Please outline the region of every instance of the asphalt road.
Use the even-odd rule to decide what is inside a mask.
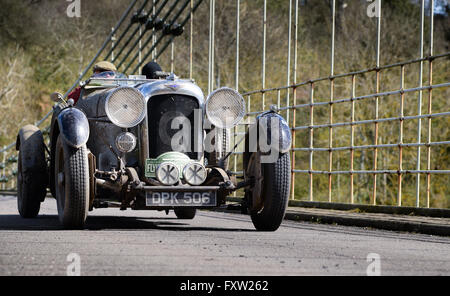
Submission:
[[[172,212],[167,217],[164,212],[146,211],[128,211],[122,212],[117,209],[100,209],[92,212],[88,219],[87,229],[82,231],[66,231],[61,229],[57,220],[56,201],[48,198],[42,205],[40,215],[37,219],[21,219],[16,208],[16,198],[12,196],[0,196],[0,275],[66,275],[68,266],[74,262],[72,253],[80,259],[80,275],[222,275],[226,276],[257,275],[366,275],[368,266],[370,271],[379,263],[381,275],[450,275],[450,238],[339,226],[287,221],[275,232],[256,232],[248,216],[218,212],[200,211],[194,220],[178,220]],[[368,262],[366,257],[372,253],[378,254],[380,260],[374,263]]]

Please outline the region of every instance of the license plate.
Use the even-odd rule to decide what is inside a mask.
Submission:
[[[174,207],[188,206],[193,207],[213,207],[217,205],[216,191],[190,192],[173,192],[146,192],[146,206],[156,206],[161,207],[165,206]]]

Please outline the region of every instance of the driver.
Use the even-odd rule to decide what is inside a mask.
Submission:
[[[94,65],[93,70],[93,75],[94,75],[105,72],[113,71],[113,72],[117,71],[117,68],[111,63],[107,61],[101,61]],[[80,96],[81,92],[81,87],[77,87],[68,95],[68,99],[72,99],[74,100],[74,104],[76,104]]]

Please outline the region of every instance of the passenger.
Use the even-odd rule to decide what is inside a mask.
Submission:
[[[93,70],[93,75],[91,76],[105,72],[113,71],[113,72],[117,71],[117,68],[111,63],[107,61],[102,61],[94,65]],[[75,105],[80,97],[81,91],[81,87],[77,87],[68,95],[68,99],[73,99],[74,101],[74,105]]]
[[[156,79],[160,78],[156,75],[156,72],[161,71],[162,71],[161,67],[155,62],[149,62],[143,67],[142,71],[142,75],[145,75],[147,79]]]

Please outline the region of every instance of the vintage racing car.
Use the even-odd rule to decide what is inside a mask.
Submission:
[[[51,122],[49,146],[45,144],[41,131],[34,124],[23,127],[18,134],[16,147],[19,152],[17,181],[18,185],[18,208],[21,216],[27,218],[37,217],[48,188],[56,200],[59,219],[65,229],[79,229],[84,227],[89,211],[99,208],[112,207],[137,210],[173,210],[179,219],[193,219],[198,208],[215,208],[224,205],[229,194],[243,188],[245,195],[242,205],[245,212],[250,214],[255,228],[262,231],[275,231],[281,224],[288,202],[290,187],[290,160],[291,132],[285,120],[273,110],[259,115],[251,125],[246,121],[245,149],[243,156],[244,175],[240,177],[227,170],[227,161],[234,148],[226,150],[229,139],[229,130],[242,122],[246,113],[244,98],[236,91],[226,87],[215,90],[205,99],[202,91],[193,81],[180,79],[172,73],[159,72],[157,79],[128,78],[122,74],[114,73],[107,76],[91,78],[82,83],[81,96],[75,105],[73,100],[66,101],[56,92],[51,97],[56,102]],[[270,161],[263,161],[270,154],[277,156]]]

